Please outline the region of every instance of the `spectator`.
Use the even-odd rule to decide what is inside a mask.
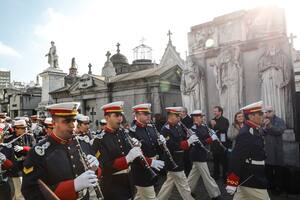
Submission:
[[[233,149],[235,145],[235,140],[238,134],[239,134],[240,128],[242,128],[244,121],[244,115],[242,111],[240,111],[236,113],[234,117],[234,122],[230,125],[227,136],[228,136],[228,138],[232,141],[232,145],[231,149]]]
[[[223,115],[223,111],[222,107],[216,105],[213,109],[213,113],[215,117],[211,120],[209,125],[216,133],[219,139],[225,147],[230,148],[231,146],[231,141],[229,141],[227,137],[227,133],[229,125],[228,119],[226,119]],[[218,141],[213,141],[211,148],[213,156],[214,169],[213,172],[213,176],[217,181],[220,177],[220,165],[222,165],[222,170],[223,180],[226,181],[228,166],[228,159],[226,153],[219,143]]]
[[[266,175],[269,183],[268,187],[271,189],[273,194],[280,194],[283,187],[283,146],[282,135],[286,127],[284,121],[276,115],[274,110],[271,106],[267,106],[264,111],[264,119],[263,124],[264,124],[263,128],[265,137],[264,136],[265,142],[265,148],[267,157],[266,160]]]

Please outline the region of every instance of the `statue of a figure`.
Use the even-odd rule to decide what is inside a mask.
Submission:
[[[259,71],[259,75],[261,82],[261,95],[263,102],[264,106],[272,106],[276,112],[277,115],[287,122],[286,119],[286,110],[289,106],[289,102],[291,102],[290,88],[286,86],[288,86],[290,82],[291,78],[291,74],[289,70],[288,71],[288,66],[287,59],[284,53],[280,50],[276,44],[270,44],[266,49],[264,53],[259,60],[259,65],[258,63]]]
[[[204,113],[206,112],[205,93],[204,73],[201,67],[195,65],[191,57],[188,57],[185,64],[186,64],[185,68],[182,75],[181,82],[181,87],[180,85],[181,90],[183,106],[187,108],[189,113],[190,112],[197,109],[201,109]]]
[[[52,40],[51,43],[51,48],[49,49],[49,53],[44,56],[48,57],[48,62],[50,65],[50,67],[54,68],[58,68],[58,57],[56,53],[56,47],[54,42]]]
[[[220,104],[224,111],[224,116],[227,117],[230,122],[233,122],[234,115],[243,105],[243,76],[242,69],[240,65],[240,49],[237,47],[224,50],[218,57],[215,66],[215,72],[217,88],[219,93]]]

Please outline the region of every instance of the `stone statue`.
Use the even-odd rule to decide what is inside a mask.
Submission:
[[[180,85],[181,90],[183,106],[187,108],[189,113],[190,112],[197,109],[201,109],[204,113],[206,112],[206,108],[205,87],[204,73],[201,67],[195,65],[191,57],[187,57],[186,64],[185,68],[184,68],[181,80],[181,87]]]
[[[231,122],[233,122],[234,115],[243,105],[243,76],[242,69],[240,65],[240,50],[237,46],[232,48],[226,49],[218,56],[217,61],[214,68],[215,72],[217,88],[219,93],[220,105],[224,110],[224,116]]]
[[[54,42],[52,40],[51,43],[51,48],[49,49],[49,53],[44,56],[48,57],[48,63],[49,63],[51,68],[58,68],[58,57],[56,53],[56,47]]]
[[[286,109],[288,108],[291,101],[290,87],[288,87],[291,79],[291,73],[288,68],[288,64],[286,55],[281,51],[277,44],[271,44],[267,46],[267,47],[264,53],[259,60],[259,65],[258,63],[259,71],[259,75],[261,82],[261,95],[263,102],[265,106],[272,106],[276,112],[277,115],[287,122],[286,119]]]

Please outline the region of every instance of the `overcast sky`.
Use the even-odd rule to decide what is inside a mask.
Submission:
[[[106,59],[105,54],[109,50],[113,55],[116,51],[116,43],[120,42],[120,52],[126,56],[131,63],[133,56],[132,49],[141,43],[142,38],[146,39],[144,43],[153,48],[153,60],[159,63],[168,41],[167,33],[169,28],[173,34],[172,41],[183,59],[187,50],[187,34],[192,26],[209,21],[218,16],[241,9],[248,9],[272,3],[286,9],[287,28],[288,33],[292,32],[300,36],[300,28],[299,24],[300,14],[296,1],[288,0],[283,1],[269,0],[184,0],[111,0],[107,1],[95,0],[0,0],[0,69],[11,70],[12,80],[28,82],[35,79],[37,75],[49,66],[45,55],[49,50],[51,40],[55,41],[59,58],[59,66],[67,73],[70,66],[72,57],[76,58],[80,74],[86,73],[88,69],[88,62],[93,64],[92,70],[94,74],[101,74],[102,67]],[[300,48],[300,38],[295,41],[296,48]]]

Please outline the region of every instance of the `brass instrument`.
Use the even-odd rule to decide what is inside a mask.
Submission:
[[[158,138],[157,140],[159,145],[163,150],[166,154],[168,158],[171,163],[172,167],[171,165],[172,169],[174,169],[178,167],[171,154],[171,153],[168,148],[167,145],[160,140],[160,135],[161,135],[157,129],[154,123],[151,121],[150,123],[153,127],[155,131]]]
[[[191,136],[196,134],[196,133],[189,129],[181,122],[179,122],[179,126],[180,124],[185,130],[189,138],[190,136],[191,138]],[[206,148],[202,142],[201,143],[200,138],[197,142],[200,146],[202,148],[208,153],[210,153],[210,150]]]
[[[137,158],[139,159],[141,164],[149,173],[151,180],[155,179],[156,177],[157,179],[157,175],[149,165],[145,157],[143,155]],[[125,138],[131,147],[132,148],[136,147],[138,145],[133,144],[133,140],[129,135],[128,133],[124,131]]]
[[[203,124],[203,126],[207,128],[208,131],[210,136],[215,135],[216,135],[216,133],[213,129],[209,128],[207,124]],[[225,152],[227,149],[222,143],[217,136],[217,140],[219,144],[224,150]]]
[[[87,158],[86,154],[83,151],[79,141],[77,137],[75,135],[74,137],[77,143],[77,145],[76,145],[80,158],[85,170],[86,171],[90,169],[88,165]],[[99,184],[98,181],[95,187],[94,185],[95,194],[96,192],[97,199],[102,200],[104,199],[103,193],[102,192]]]

